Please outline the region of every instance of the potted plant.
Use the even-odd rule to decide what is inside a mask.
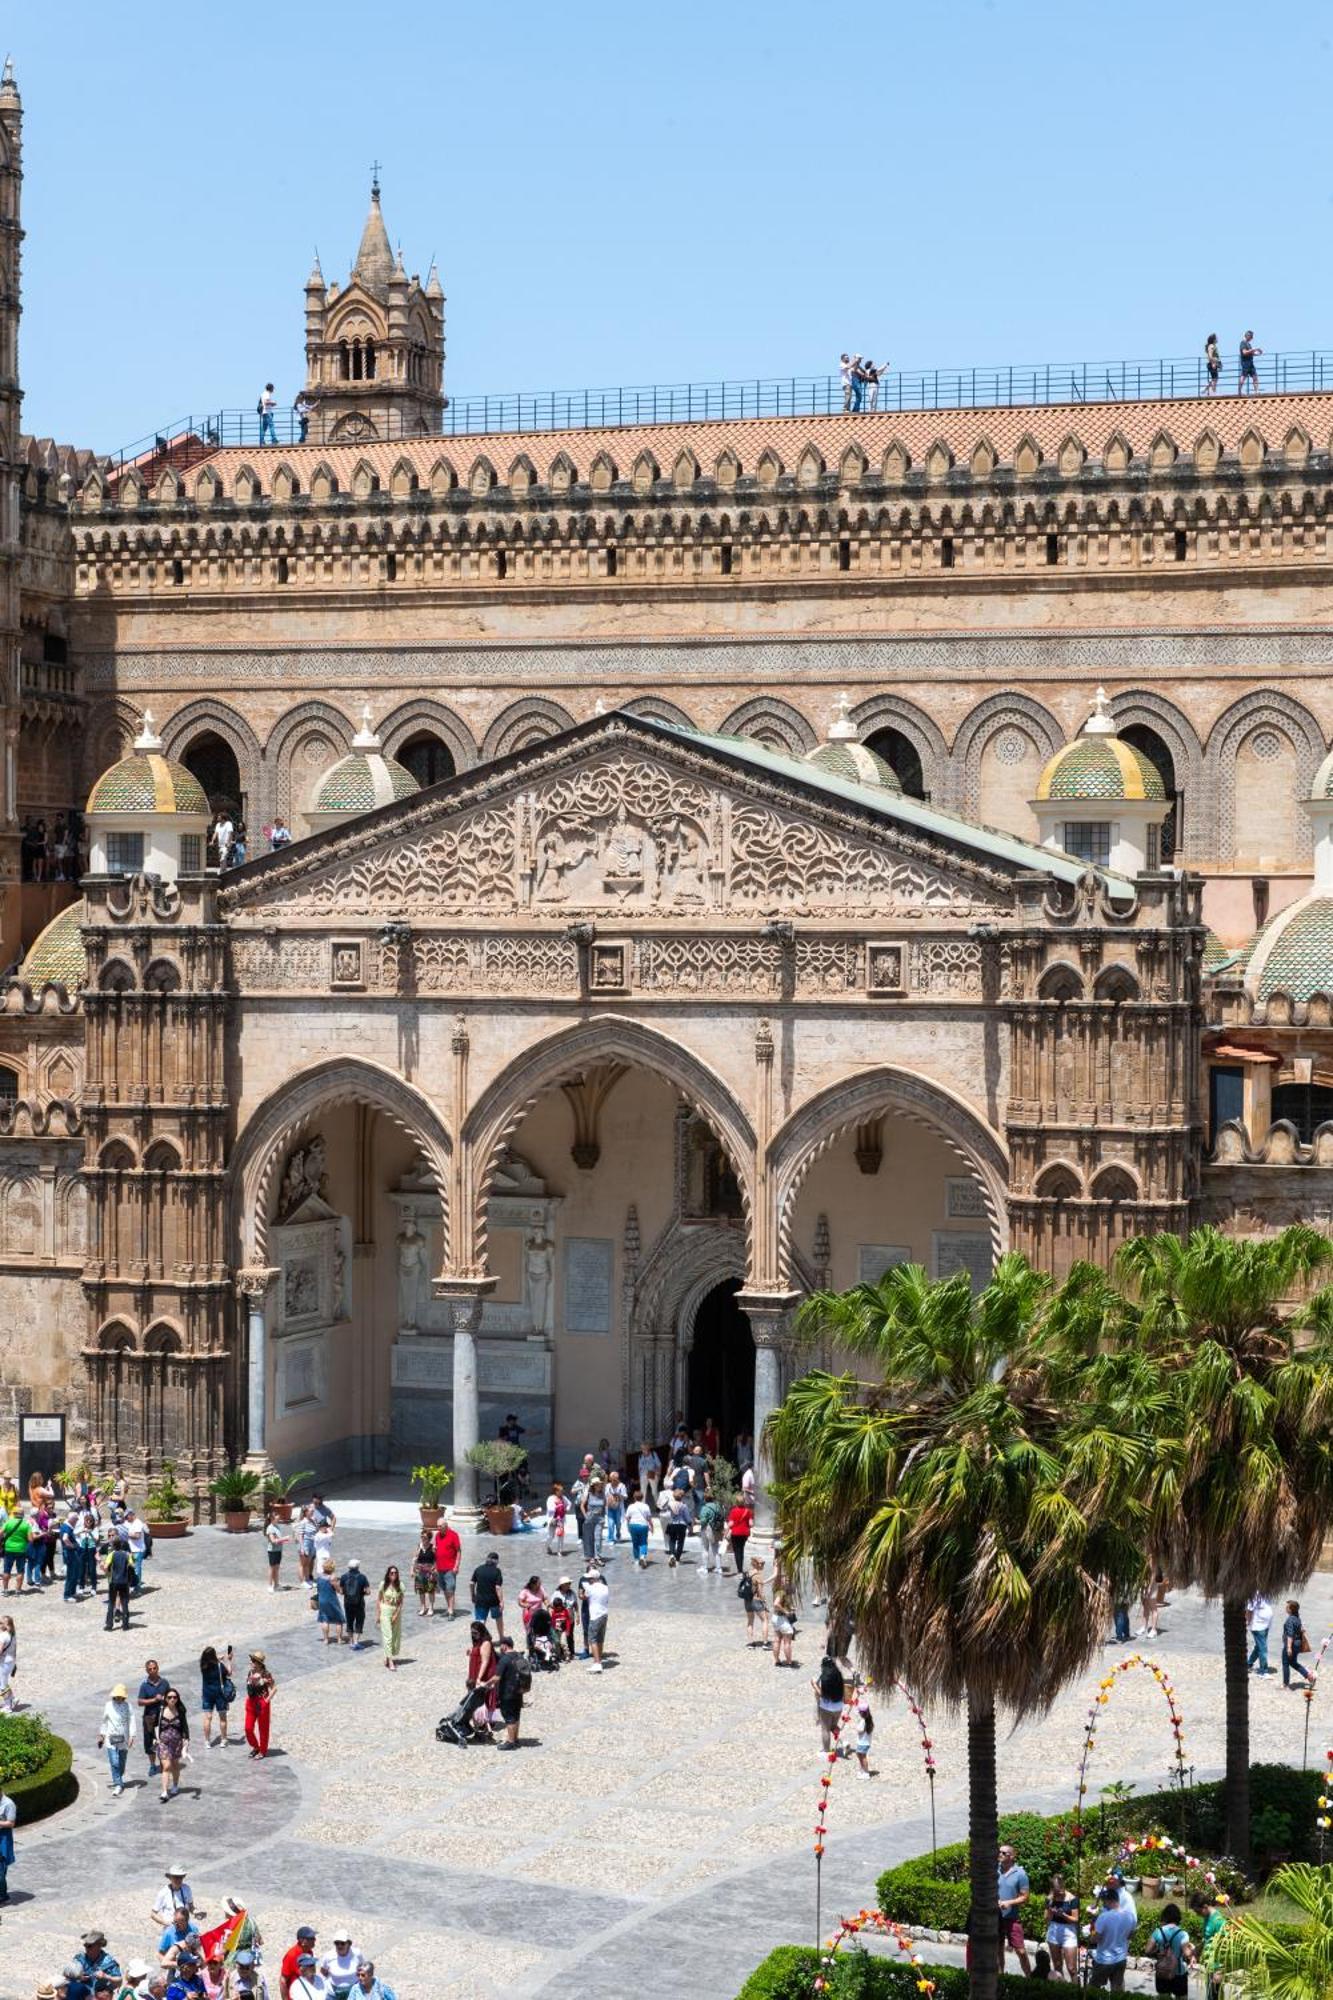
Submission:
[[[189,1532],[188,1496],[176,1481],[174,1462],[165,1462],[157,1479],[148,1485],[146,1497],[146,1522],[154,1539],[181,1539]]]
[[[414,1466],[410,1475],[411,1482],[418,1488],[420,1517],[423,1529],[434,1533],[438,1525],[442,1509],[440,1504],[442,1492],[452,1480],[452,1470],[438,1463]]]
[[[258,1472],[233,1466],[221,1474],[212,1483],[210,1491],[222,1504],[226,1531],[233,1533],[242,1533],[248,1530],[251,1509],[262,1482]]]
[[[280,1524],[290,1523],[293,1516],[292,1494],[299,1485],[314,1477],[313,1471],[305,1471],[284,1475],[275,1471],[262,1480],[262,1496],[266,1507]]]
[[[527,1455],[523,1447],[504,1440],[485,1440],[470,1448],[466,1454],[467,1462],[493,1481],[493,1496],[491,1502],[482,1502],[489,1530],[495,1536],[512,1531],[512,1505],[501,1500],[501,1483],[512,1478],[524,1462]]]

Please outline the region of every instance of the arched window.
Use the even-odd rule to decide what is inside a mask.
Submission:
[[[339,345],[339,371],[341,379],[346,380],[351,378],[351,359],[348,341],[344,340]]]
[[[18,1072],[7,1065],[0,1065],[0,1104],[12,1104],[18,1099]]]
[[[181,762],[197,778],[209,801],[210,810],[216,812],[224,806],[234,813],[242,811],[243,802],[238,760],[230,744],[217,731],[207,730],[191,740],[181,755]]]
[[[922,763],[917,748],[905,734],[893,727],[884,727],[871,734],[866,740],[867,746],[892,767],[905,796],[925,801],[929,796],[925,786]]]
[[[373,379],[376,374],[376,350],[373,340],[367,339],[365,346],[365,366],[364,371],[366,379]]]
[[[1274,1087],[1271,1094],[1271,1121],[1288,1120],[1294,1125],[1302,1143],[1310,1144],[1316,1127],[1333,1118],[1333,1088],[1312,1082],[1283,1084]]]
[[[1147,758],[1161,777],[1166,795],[1171,805],[1161,831],[1160,855],[1162,866],[1171,864],[1180,850],[1184,826],[1184,795],[1177,789],[1173,758],[1169,749],[1158,733],[1146,725],[1134,724],[1120,732],[1124,741]]]
[[[407,768],[423,789],[442,782],[455,775],[456,769],[455,761],[448,746],[432,732],[423,730],[415,733],[405,741],[397,753],[397,760]]]

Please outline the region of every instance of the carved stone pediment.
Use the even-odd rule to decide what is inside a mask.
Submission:
[[[967,916],[1007,908],[1013,868],[950,834],[895,819],[888,800],[881,814],[821,793],[795,766],[789,778],[684,736],[676,738],[636,718],[614,716],[456,781],[425,804],[409,799],[284,852],[221,895],[226,913],[348,920],[388,916],[523,917],[565,923],[586,917],[795,916]]]

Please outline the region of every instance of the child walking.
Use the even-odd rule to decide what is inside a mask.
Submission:
[[[746,1646],[751,1647],[757,1643],[766,1646],[769,1642],[769,1612],[764,1595],[763,1558],[756,1557],[751,1559],[748,1570],[742,1575],[737,1587],[737,1593],[744,1605],[746,1618]],[[762,1619],[762,1629],[757,1642],[755,1635],[756,1619]]]
[[[861,1687],[856,1700],[856,1717],[857,1733],[854,1749],[859,1769],[859,1775],[868,1779],[875,1775],[871,1770],[868,1762],[874,1726],[874,1720],[867,1689]]]

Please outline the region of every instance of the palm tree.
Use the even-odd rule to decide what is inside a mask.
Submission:
[[[1232,1912],[1210,1948],[1209,1962],[1216,1970],[1239,1972],[1244,1991],[1256,2000],[1329,2000],[1333,1993],[1333,1868],[1290,1863],[1276,1870],[1268,1886],[1295,1904],[1307,1920],[1291,1943],[1277,1937],[1269,1924],[1245,1912]]]
[[[1111,1589],[1131,1588],[1142,1575],[1142,1519],[1134,1489],[1144,1471],[1141,1440],[1069,1417],[1077,1405],[1072,1346],[1045,1331],[1052,1282],[1010,1254],[975,1298],[966,1274],[933,1283],[920,1267],[903,1266],[846,1294],[815,1294],[801,1310],[800,1330],[873,1362],[877,1380],[817,1371],[794,1383],[767,1430],[778,1478],[777,1519],[791,1559],[852,1612],[864,1665],[884,1685],[901,1675],[926,1699],[967,1710],[973,1994],[992,2000],[998,1971],[996,1716],[1044,1711],[1067,1679],[1090,1661],[1102,1637]]]
[[[1093,1307],[1090,1324],[1111,1331],[1112,1356],[1098,1371],[1103,1402],[1119,1393],[1142,1410],[1151,1390],[1154,1446],[1148,1496],[1151,1551],[1177,1585],[1194,1584],[1222,1602],[1226,1723],[1225,1846],[1243,1860],[1249,1851],[1248,1596],[1257,1590],[1271,1595],[1308,1577],[1333,1519],[1333,1292],[1325,1289],[1301,1305],[1311,1279],[1333,1263],[1333,1244],[1317,1230],[1297,1224],[1268,1239],[1234,1239],[1206,1226],[1185,1239],[1162,1234],[1126,1242],[1116,1262],[1123,1308]],[[1298,1347],[1297,1331],[1311,1335]]]

